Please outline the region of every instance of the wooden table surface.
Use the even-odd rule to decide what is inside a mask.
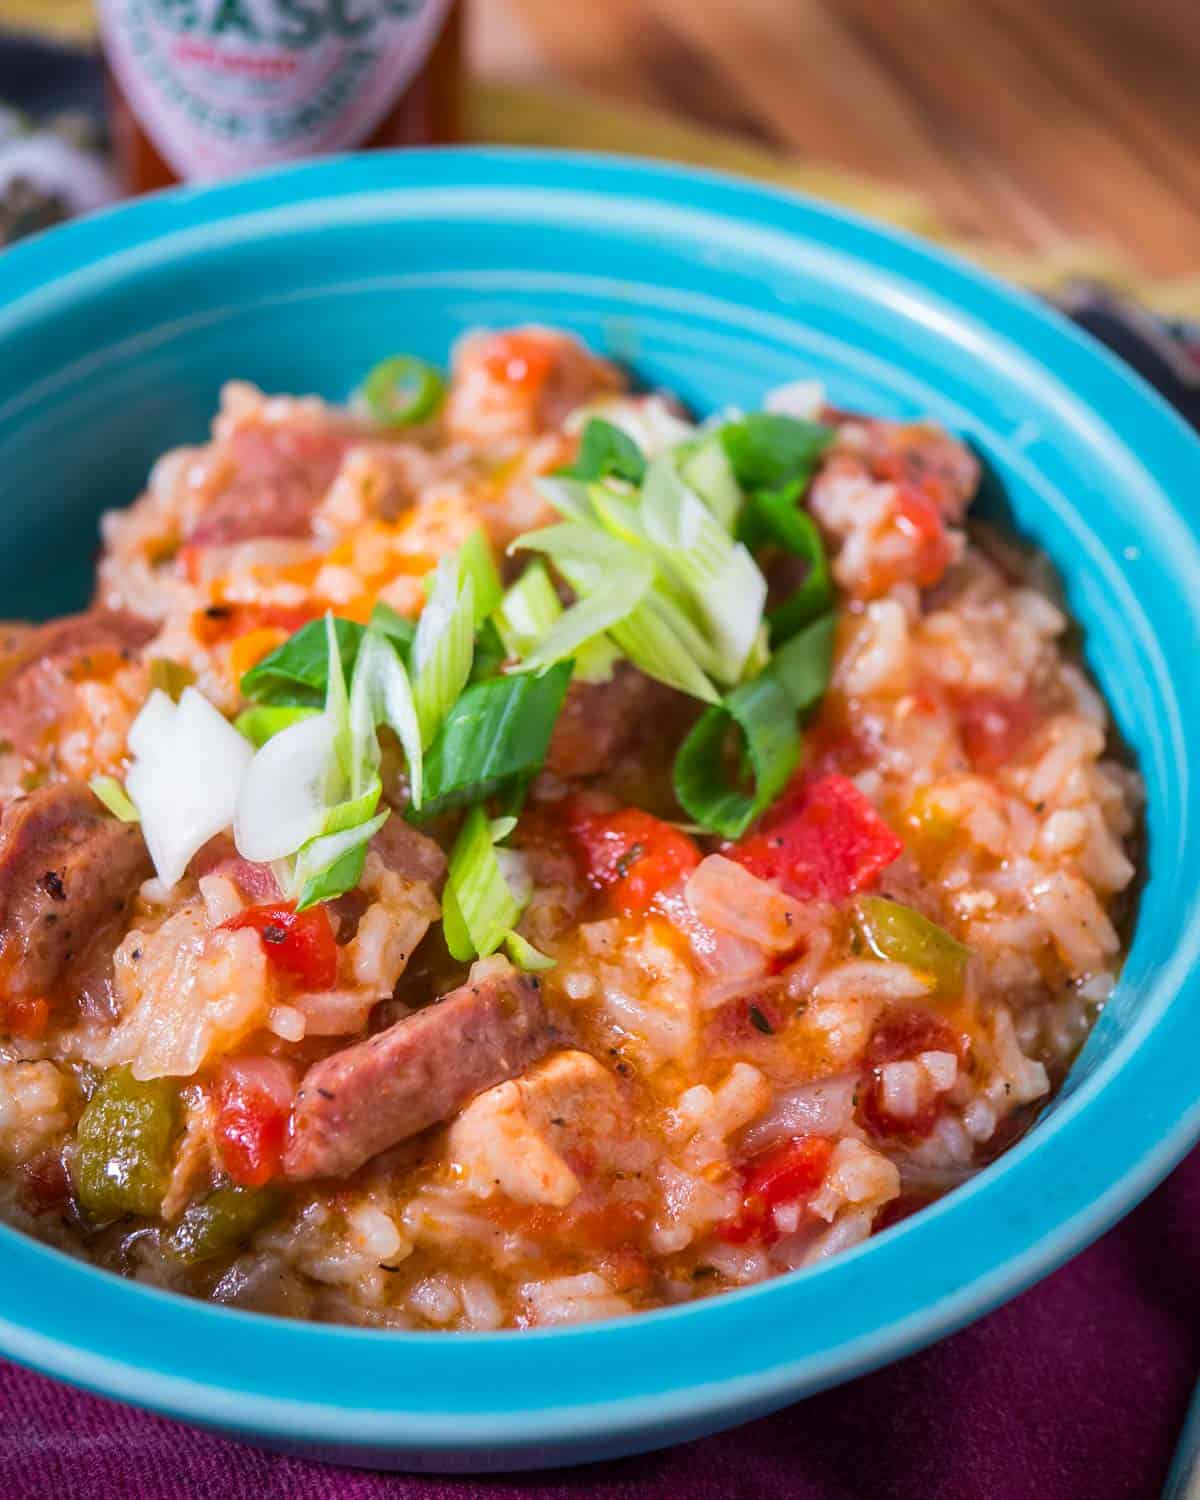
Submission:
[[[570,82],[615,100],[649,105],[923,193],[956,230],[1024,250],[1054,249],[1069,241],[1090,240],[1118,248],[1147,273],[1168,276],[1200,273],[1200,0],[474,0],[470,42],[476,66],[495,78]]]

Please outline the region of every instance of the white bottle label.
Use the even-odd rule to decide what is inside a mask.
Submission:
[[[97,0],[108,62],[131,108],[162,156],[182,179],[213,179],[308,155],[354,148],[369,138],[429,56],[452,0]]]

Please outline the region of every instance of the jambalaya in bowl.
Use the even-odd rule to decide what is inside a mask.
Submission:
[[[1011,543],[965,523],[980,477],[973,453],[941,428],[831,409],[809,380],[696,424],[667,393],[632,394],[620,370],[560,331],[530,327],[468,335],[455,350],[450,378],[403,355],[376,367],[347,408],[228,385],[208,443],[164,455],[135,504],[105,516],[95,604],[85,614],[5,631],[0,700],[0,1140],[5,1218],[28,1232],[130,1277],[244,1308],[388,1328],[493,1330],[625,1315],[789,1273],[866,1239],[976,1172],[1027,1128],[1061,1079],[1116,980],[1134,876],[1139,783],[1109,743],[1106,708],[1065,641],[1069,622]]]

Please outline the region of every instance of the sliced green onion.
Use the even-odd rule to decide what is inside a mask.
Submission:
[[[509,546],[509,553],[522,550],[539,552],[548,557],[575,591],[582,596],[607,583],[621,570],[630,565],[633,549],[593,524],[576,521],[566,521],[519,536]]]
[[[800,506],[801,485],[793,484],[781,490],[755,492],[749,498],[739,524],[739,535],[752,549],[769,542],[808,562],[808,571],[802,583],[786,601],[768,614],[772,640],[776,645],[830,609],[834,601],[834,588],[825,549],[815,522]]]
[[[630,616],[651,588],[655,575],[653,563],[647,558],[633,556],[625,571],[566,610],[536,646],[525,657],[519,670],[539,672],[560,661],[575,658],[581,648]]]
[[[576,653],[574,677],[580,681],[591,684],[608,682],[612,679],[614,667],[621,654],[607,636],[598,636],[584,643]]]
[[[745,666],[743,676],[744,681],[751,681],[762,673],[767,667],[770,661],[769,630],[764,620],[760,625]]]
[[[737,839],[785,787],[800,760],[795,711],[786,693],[770,672],[735,689],[718,705],[708,708],[686,738],[677,755],[674,768],[674,786],[677,799],[688,814],[707,831]],[[730,771],[729,739],[734,732],[740,741],[733,771],[747,774],[752,786],[747,790],[737,785]]]
[[[476,633],[473,661],[469,681],[473,682],[489,679],[500,673],[509,655],[497,629],[492,616],[481,623]]]
[[[451,956],[462,962],[487,955],[499,948],[521,915],[521,905],[505,879],[496,851],[488,818],[481,807],[475,806],[467,814],[451,854],[446,882],[442,897],[444,938]]]
[[[123,823],[135,823],[140,821],[138,810],[119,781],[115,777],[104,775],[96,775],[89,782],[89,787],[107,810]]]
[[[526,972],[543,972],[554,967],[556,961],[533,946],[520,934],[514,930],[509,932],[505,938],[503,945],[509,958],[516,967]]]
[[[406,757],[411,800],[419,808],[423,794],[423,750],[419,722],[412,688],[402,660],[392,641],[371,628],[366,633],[356,664],[350,697],[350,722],[355,773],[352,782],[356,795],[366,788],[369,777],[377,773],[381,758],[376,728],[385,723],[397,736]]]
[[[212,703],[194,687],[187,687],[176,705],[160,690],[153,691],[129,729],[126,742],[133,758],[126,774],[126,792],[139,813],[143,835],[160,881],[169,889],[182,877],[191,859],[204,843],[229,827],[256,756],[252,748]]]
[[[824,424],[801,420],[776,413],[759,412],[747,415],[717,430],[739,484],[748,491],[764,488],[775,488],[800,480],[807,481],[834,438],[834,430]]]
[[[642,515],[647,533],[658,546],[663,568],[685,589],[701,617],[715,654],[714,672],[725,682],[737,682],[755,639],[767,593],[766,582],[746,547],[734,540],[701,499],[683,481],[669,453],[654,460],[648,470],[642,498]]]
[[[320,710],[314,707],[282,705],[264,705],[260,704],[243,711],[234,721],[234,727],[256,747],[260,747],[275,735],[292,724],[317,714]]]
[[[242,696],[253,702],[321,708],[327,692],[329,653],[327,627],[324,620],[315,620],[305,625],[243,675],[240,686]],[[335,618],[333,623],[343,673],[348,677],[352,671],[365,628],[356,622]]]
[[[420,809],[409,810],[412,820],[428,818],[471,802],[477,802],[537,772],[544,762],[554,727],[571,675],[570,664],[564,661],[539,676],[528,674],[495,678],[470,685],[451,709],[424,760],[424,799]]]
[[[416,627],[413,621],[400,614],[382,601],[376,601],[370,616],[368,628],[389,638],[395,645],[406,663],[414,640]]]
[[[563,608],[544,564],[538,560],[530,565],[519,580],[506,593],[493,619],[508,654],[519,661],[535,648],[563,615]],[[598,636],[584,642],[575,652],[575,677],[586,682],[603,682],[611,679],[613,667],[619,653],[609,640]]]
[[[534,481],[534,489],[567,519],[586,523],[594,520],[594,511],[591,500],[592,482],[560,475],[556,476],[541,476]]]
[[[326,825],[330,807],[338,805],[341,790],[334,746],[335,728],[323,712],[295,723],[273,736],[253,756],[242,780],[234,820],[235,843],[243,858],[266,863],[290,857],[310,839],[329,831]]]
[[[358,822],[342,830],[315,838],[302,847],[296,857],[291,879],[291,889],[300,910],[334,898],[357,886],[362,876],[367,844],[392,813],[389,807],[364,822]]]
[[[636,486],[641,483],[645,473],[646,463],[638,444],[621,428],[599,418],[590,418],[584,426],[576,459],[573,464],[557,471],[559,476],[589,481],[614,477]]]
[[[362,388],[363,399],[372,417],[386,427],[395,428],[418,424],[430,418],[440,406],[445,390],[444,380],[436,368],[415,356],[399,355],[385,360],[374,366],[365,378]]]
[[[473,661],[475,620],[474,583],[470,576],[463,577],[455,559],[443,558],[438,567],[434,588],[418,622],[412,650],[413,694],[424,747],[430,745],[444,719],[462,692],[469,678]]]
[[[378,775],[374,775],[362,791],[328,807],[322,821],[318,836],[336,835],[354,829],[369,820],[374,814],[382,792],[382,785]]]
[[[728,532],[732,532],[743,503],[743,494],[719,434],[714,432],[707,435],[683,453],[679,461],[679,471],[686,484],[698,494],[718,521]]]
[[[667,685],[706,702],[717,703],[720,695],[696,661],[694,654],[680,638],[681,615],[655,591],[641,603],[635,611],[611,630],[611,638],[632,663],[646,674]]]
[[[836,617],[828,612],[798,632],[772,656],[769,669],[789,698],[796,713],[805,714],[818,703],[828,687],[831,673],[836,625]]]
[[[354,758],[349,713],[349,698],[345,671],[341,661],[339,640],[332,614],[327,612],[325,619],[327,657],[326,690],[324,712],[332,728],[332,747],[339,771],[346,782],[351,783],[354,777]]]
[[[477,627],[496,609],[503,595],[503,589],[490,542],[482,529],[476,529],[465,539],[458,553],[459,576],[470,578],[474,588],[475,623]]]
[[[520,659],[542,639],[563,613],[563,608],[544,564],[538,560],[529,565],[519,579],[505,592],[493,617],[502,641],[509,655]]]
[[[643,522],[638,495],[620,494],[604,485],[596,484],[589,491],[595,518],[611,536],[633,548],[645,549],[649,542]]]

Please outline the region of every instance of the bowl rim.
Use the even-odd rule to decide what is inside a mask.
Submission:
[[[122,1280],[0,1226],[0,1256],[14,1273],[0,1279],[0,1350],[51,1374],[157,1410],[246,1435],[343,1445],[396,1445],[438,1454],[484,1445],[500,1449],[608,1438],[618,1432],[652,1434],[670,1426],[759,1411],[884,1363],[944,1335],[1014,1294],[1082,1248],[1153,1187],[1200,1136],[1200,1102],[1181,1068],[1162,1075],[1155,1065],[1195,1044],[1200,1028],[1200,902],[1194,901],[1181,942],[1134,1025],[1093,1077],[997,1164],[913,1219],[817,1268],[696,1303],[596,1324],[492,1334],[402,1333],[295,1322],[218,1307]],[[261,211],[368,193],[406,194],[444,183],[682,204],[720,221],[772,229],[846,253],[950,316],[983,328],[997,348],[1022,347],[1046,370],[1045,391],[1070,384],[1087,414],[1131,452],[1167,493],[1183,494],[1200,470],[1200,442],[1172,409],[1121,362],[1042,303],[916,237],[806,196],[715,172],[600,154],[501,148],[444,148],[325,159],[259,173],[226,185],[177,188],[68,224],[8,250],[0,266],[0,337],[48,297],[69,304],[78,279],[153,241]],[[918,1292],[877,1320],[851,1317],[839,1339],[798,1356],[747,1365],[740,1348],[755,1322],[785,1323],[902,1268]],[[356,1361],[389,1374],[420,1364],[423,1389],[402,1403],[368,1391],[361,1378],[334,1398],[315,1400],[295,1372],[299,1360]],[[1070,1208],[1052,1194],[1017,1211],[1014,1195],[1038,1182],[1034,1157],[1080,1168]],[[466,1409],[454,1403],[453,1370],[470,1361],[495,1384],[494,1399]],[[520,1368],[545,1384],[538,1362],[553,1358],[553,1405],[521,1399]],[[131,1343],[131,1327],[142,1317],[164,1334],[158,1357]],[[926,1263],[953,1243],[962,1277],[934,1274]],[[714,1346],[700,1378],[691,1371],[701,1323]],[[231,1370],[244,1358],[247,1373],[213,1379],[213,1361],[223,1349]],[[1150,1110],[1139,1095],[1146,1074],[1158,1089]],[[1102,1144],[1117,1164],[1114,1173],[1096,1170]],[[977,1239],[953,1242],[975,1216]],[[66,1314],[83,1306],[90,1317],[82,1329]],[[1173,511],[1194,544],[1195,521]]]

